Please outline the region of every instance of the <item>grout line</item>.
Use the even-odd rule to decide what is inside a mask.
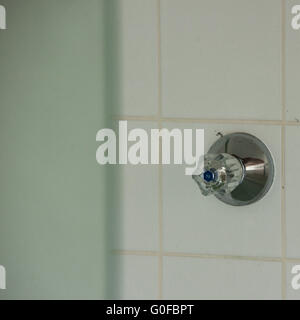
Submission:
[[[300,126],[300,121],[286,121],[285,124],[285,126]]]
[[[161,56],[161,19],[160,4],[160,0],[157,0],[157,23],[158,21],[157,30],[157,38],[158,36],[157,43],[157,52],[158,70],[158,118],[159,120],[162,116],[162,75]]]
[[[282,115],[282,125],[286,125],[286,65],[286,61],[285,48],[286,44],[285,29],[285,0],[281,0],[281,25],[282,23],[281,30],[281,95]],[[289,121],[289,123],[299,123],[296,121]]]
[[[279,125],[283,122],[280,120],[264,120],[244,119],[217,119],[197,118],[182,118],[170,117],[167,117],[163,118],[163,121],[168,122],[188,122],[195,123],[199,122],[208,123],[232,124],[250,124],[269,125]]]
[[[162,147],[160,139],[159,148],[159,155],[158,178],[158,215],[159,237],[159,245],[158,268],[158,299],[163,299],[163,216],[162,201],[163,203],[162,186]],[[161,122],[162,114],[162,86],[161,51],[161,10],[160,12],[161,5],[160,0],[157,0],[157,39],[158,71],[158,128],[161,129],[162,127],[162,120]]]
[[[270,257],[263,257],[239,256],[229,255],[209,254],[185,253],[167,252],[163,255],[171,257],[195,258],[208,259],[213,259],[234,260],[245,260],[250,261],[269,262],[281,262],[281,258]]]
[[[217,119],[195,118],[188,118],[166,117],[144,116],[125,116],[127,115],[121,116],[114,116],[114,120],[140,121],[166,122],[175,122],[198,123],[208,123],[217,124],[215,123],[224,124],[244,124],[267,125],[275,125],[280,126],[284,124],[289,125],[299,125],[300,127],[300,122],[294,121],[289,121],[285,123],[281,120],[268,120],[234,119]]]
[[[285,261],[291,263],[295,263],[300,264],[300,258],[285,258]]]
[[[286,249],[287,245],[286,240],[287,242],[286,229],[286,209],[285,202],[286,204],[285,183],[285,128],[284,124],[281,128],[281,150],[282,148],[281,155],[281,179],[282,183],[281,192],[281,234],[282,266],[282,299],[286,300]]]
[[[286,301],[286,250],[287,246],[286,239],[287,241],[286,230],[286,209],[285,178],[285,151],[286,129],[285,127],[287,123],[286,120],[286,64],[285,48],[286,44],[285,31],[285,23],[286,25],[285,16],[285,0],[281,0],[281,95],[282,113],[281,136],[281,185],[282,183],[281,192],[281,238],[282,272],[282,280],[282,299]]]
[[[159,262],[158,260],[159,266],[159,274],[158,272],[159,280],[158,278],[159,284],[159,296],[158,294],[159,299],[163,299],[163,205],[162,184],[162,160],[161,162],[162,149],[161,142],[160,144],[160,149],[159,151],[160,155],[160,159],[158,169],[159,173],[159,182],[158,180],[159,186],[158,210],[159,238]],[[159,123],[159,127],[161,130],[161,123]]]
[[[282,262],[282,257],[274,257],[252,256],[244,256],[232,255],[210,254],[193,253],[175,252],[162,252],[162,256],[169,257],[195,258],[203,259],[238,260],[252,261],[265,262]],[[118,255],[141,256],[158,256],[161,254],[160,251],[135,250],[113,250],[111,254]],[[285,258],[285,262],[296,263],[300,263],[300,257],[298,258]]]
[[[123,115],[125,116],[119,115],[121,116],[114,116],[113,119],[114,120],[141,121],[151,121],[156,122],[160,121],[165,122],[176,122],[199,123],[205,123],[236,124],[244,124],[267,125],[275,125],[279,126],[283,125],[288,126],[300,126],[300,121],[299,121],[266,120],[242,119],[217,119],[195,118],[187,118],[167,117],[163,117],[159,118],[154,116],[129,116]]]
[[[172,252],[150,251],[145,251],[123,250],[117,250],[112,252],[113,254],[120,255],[143,256],[159,256],[161,255],[165,257],[170,257],[191,258],[208,259],[231,260],[256,261],[259,262],[275,262],[279,263],[283,261],[281,257],[266,257],[244,256],[227,255],[215,254],[208,254],[194,253]],[[300,263],[300,259],[294,258],[291,259],[287,258],[286,260],[290,262]]]
[[[159,155],[158,176],[159,179],[158,182],[159,187],[158,193],[159,191],[158,204],[158,215],[159,235],[159,257],[158,261],[159,265],[158,280],[159,287],[158,288],[158,298],[161,299],[163,298],[163,205],[162,184],[162,145],[160,142],[159,147]],[[162,127],[161,122],[159,122],[159,130]]]
[[[113,120],[119,120],[136,121],[153,121],[157,122],[159,121],[159,117],[157,116],[129,116],[123,115],[125,116],[119,115],[117,115],[113,117]]]
[[[140,256],[159,256],[159,251],[144,251],[126,250],[114,250],[113,249],[112,254],[117,255],[123,255]]]

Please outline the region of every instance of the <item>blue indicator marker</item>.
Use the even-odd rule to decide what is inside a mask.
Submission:
[[[214,180],[215,176],[213,171],[208,170],[204,172],[203,177],[206,182],[209,182]]]

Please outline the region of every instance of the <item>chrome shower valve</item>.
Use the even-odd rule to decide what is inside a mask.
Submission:
[[[245,133],[234,133],[222,137],[212,146],[207,154],[199,160],[198,168],[192,177],[198,185],[203,195],[207,196],[213,194],[220,200],[230,205],[239,206],[250,204],[255,202],[262,198],[268,191],[272,184],[274,176],[274,166],[271,154],[267,147],[260,140],[253,136]]]

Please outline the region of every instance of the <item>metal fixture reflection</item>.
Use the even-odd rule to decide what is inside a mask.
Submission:
[[[248,205],[261,199],[268,191],[273,183],[274,175],[274,165],[271,153],[263,142],[257,138],[247,133],[233,133],[221,137],[213,144],[206,155],[201,159],[203,167],[203,171],[192,176],[197,183],[203,195],[208,195],[213,194],[221,201],[234,206],[239,206]]]

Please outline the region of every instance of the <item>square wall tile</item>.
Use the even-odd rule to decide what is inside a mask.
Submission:
[[[153,0],[116,0],[117,5],[116,9],[118,13],[116,22],[118,26],[115,37],[117,57],[117,65],[115,79],[115,85],[118,84],[117,94],[118,98],[116,99],[118,109],[114,112],[122,115],[149,116],[157,115],[158,109],[158,12],[157,1]]]
[[[213,195],[205,197],[201,193],[198,186],[191,177],[185,175],[185,165],[163,165],[163,243],[165,251],[179,252],[252,256],[281,257],[281,191],[280,172],[281,164],[280,137],[281,131],[280,127],[272,126],[249,125],[209,124],[169,123],[163,125],[168,128],[179,128],[204,129],[205,135],[205,153],[218,138],[216,134],[220,131],[223,135],[235,132],[245,132],[256,136],[266,144],[272,153],[275,163],[275,179],[272,187],[263,199],[251,205],[238,207],[228,205],[216,199]]]
[[[161,0],[162,56],[162,89],[163,115],[169,117],[184,117],[240,119],[281,119],[280,84],[280,54],[281,50],[280,15],[280,0],[184,0]]]
[[[300,29],[296,30],[292,27],[292,21],[296,16],[296,14],[292,13],[292,9],[295,5],[299,5],[300,3],[298,0],[289,0],[285,2],[286,20],[285,18],[286,26],[285,25],[286,33],[286,62],[285,60],[286,68],[286,113],[287,120],[296,121],[300,121],[299,96],[300,70],[299,58],[300,56]]]
[[[164,273],[163,278],[164,298],[167,299],[281,299],[281,264],[276,262],[263,262],[236,260],[190,258],[168,257],[164,259],[163,271]]]
[[[288,257],[293,258],[300,258],[300,225],[299,202],[299,192],[300,170],[300,160],[299,162],[300,154],[300,127],[295,126],[293,127],[287,127],[286,130],[286,214],[287,236],[287,253]]]
[[[121,256],[115,256],[113,260],[115,276],[113,285],[115,286],[113,299],[126,299],[130,300],[137,299],[145,300],[158,298],[158,257],[152,256],[119,255]]]
[[[115,183],[116,189],[114,192],[118,193],[112,225],[113,225],[113,231],[117,233],[117,240],[114,245],[115,249],[126,250],[148,250],[153,251],[158,249],[158,203],[159,189],[158,185],[159,169],[157,165],[136,165],[129,164],[125,165],[119,165],[115,172]],[[134,128],[141,128],[150,133],[150,128],[157,128],[157,124],[150,122],[134,122],[128,122],[128,131]],[[134,142],[128,143],[128,150]]]
[[[300,272],[297,270],[300,270],[300,262],[296,263],[291,263],[291,262],[286,264],[286,286],[287,284],[286,291],[287,294],[286,297],[289,300],[300,300],[300,281],[299,276]],[[292,269],[296,268],[295,269],[295,270]]]

